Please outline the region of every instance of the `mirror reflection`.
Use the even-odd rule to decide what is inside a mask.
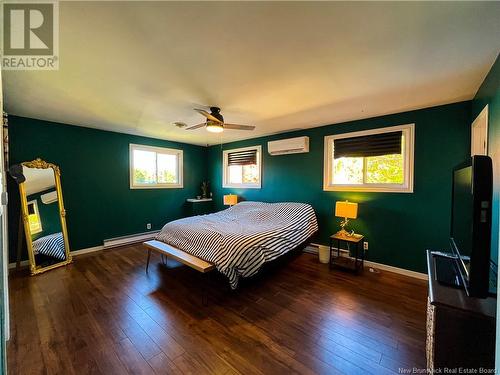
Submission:
[[[64,242],[59,212],[57,191],[56,189],[54,172],[52,168],[47,169],[25,168],[23,170],[26,179],[25,184],[26,197],[28,210],[29,227],[32,243],[33,252],[37,261],[37,265],[43,265],[47,263],[52,263],[66,259]]]
[[[30,263],[31,274],[37,274],[56,267],[70,263],[69,246],[67,236],[64,205],[62,201],[62,194],[60,180],[60,169],[55,165],[39,159],[30,162],[21,163],[22,172],[19,181],[19,189],[21,197],[22,213]]]

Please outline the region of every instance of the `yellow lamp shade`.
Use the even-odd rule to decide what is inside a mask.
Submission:
[[[357,217],[358,205],[359,204],[346,201],[337,201],[335,207],[335,216],[340,217],[352,219],[356,219]]]
[[[231,194],[227,195],[224,195],[223,198],[224,205],[230,205],[228,206],[236,205],[238,202],[238,196],[236,195]]]

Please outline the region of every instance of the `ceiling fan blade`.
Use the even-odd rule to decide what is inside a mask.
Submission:
[[[201,123],[187,128],[184,130],[192,130],[200,128],[206,126],[206,123]]]
[[[232,124],[224,123],[224,127],[225,129],[244,130],[254,130],[255,128],[255,126],[245,125],[236,124]]]
[[[206,111],[202,109],[197,109],[195,108],[194,110],[204,116],[208,119],[212,121],[218,122],[219,123],[223,123],[219,119],[215,117]]]

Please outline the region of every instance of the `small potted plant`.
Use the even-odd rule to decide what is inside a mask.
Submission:
[[[201,185],[202,197],[204,199],[208,198],[209,196],[209,182],[207,181],[203,181]]]

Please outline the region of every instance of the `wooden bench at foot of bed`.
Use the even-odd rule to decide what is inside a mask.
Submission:
[[[202,273],[208,272],[214,269],[215,265],[192,255],[185,252],[163,242],[155,240],[144,242],[144,244],[148,250],[148,256],[147,258],[146,273],[148,269],[151,251],[154,251],[160,254],[165,256],[170,257],[181,263],[190,267]]]

